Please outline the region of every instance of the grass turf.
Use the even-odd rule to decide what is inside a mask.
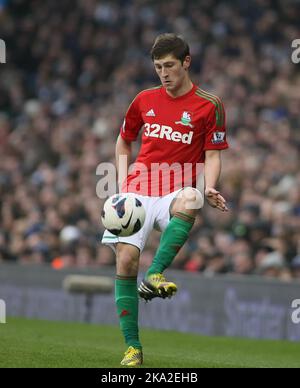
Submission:
[[[30,367],[101,368],[120,368],[120,363],[125,347],[118,327],[110,326],[91,325],[78,323],[56,322],[10,318],[6,324],[0,325],[1,350],[0,355],[0,368],[22,367],[26,368]],[[300,368],[300,347],[298,343],[292,343],[285,341],[276,341],[218,337],[207,337],[170,331],[162,331],[141,329],[141,338],[144,348],[145,368],[204,368],[211,367],[215,368],[246,367],[285,367]]]

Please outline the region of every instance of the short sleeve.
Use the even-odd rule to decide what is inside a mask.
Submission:
[[[207,117],[206,129],[205,138],[204,150],[224,149],[228,148],[228,145],[226,137],[226,120],[224,106],[222,102],[217,98],[216,98],[212,105],[212,107]]]
[[[139,94],[133,101],[129,107],[124,119],[123,125],[120,129],[120,134],[123,139],[127,141],[135,141],[141,128],[144,125],[143,120],[140,108],[139,98]]]

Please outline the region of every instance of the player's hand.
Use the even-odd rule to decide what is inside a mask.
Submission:
[[[229,210],[226,205],[226,201],[222,195],[218,191],[213,188],[206,188],[205,191],[205,196],[209,205],[222,211],[222,212],[226,212]]]

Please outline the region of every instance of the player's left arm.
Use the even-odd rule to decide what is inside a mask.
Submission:
[[[221,150],[206,150],[205,153],[204,176],[205,178],[205,196],[209,205],[222,211],[229,211],[226,205],[226,201],[223,197],[217,189],[216,191],[217,184],[221,171],[222,162],[221,161]]]
[[[204,152],[205,150],[205,163],[204,167],[205,187],[205,196],[209,205],[222,211],[229,211],[226,205],[226,201],[217,189],[217,185],[221,172],[222,163],[221,160],[221,150],[228,148],[226,137],[225,110],[222,101],[217,97],[213,97],[211,108],[207,116],[207,121],[205,141]]]

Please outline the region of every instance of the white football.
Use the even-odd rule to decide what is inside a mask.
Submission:
[[[101,219],[104,226],[108,231],[117,236],[130,236],[138,232],[142,227],[144,223],[145,219],[145,211],[144,207],[141,202],[137,197],[132,194],[127,194],[116,194],[108,198],[104,204],[103,209],[101,213]]]

